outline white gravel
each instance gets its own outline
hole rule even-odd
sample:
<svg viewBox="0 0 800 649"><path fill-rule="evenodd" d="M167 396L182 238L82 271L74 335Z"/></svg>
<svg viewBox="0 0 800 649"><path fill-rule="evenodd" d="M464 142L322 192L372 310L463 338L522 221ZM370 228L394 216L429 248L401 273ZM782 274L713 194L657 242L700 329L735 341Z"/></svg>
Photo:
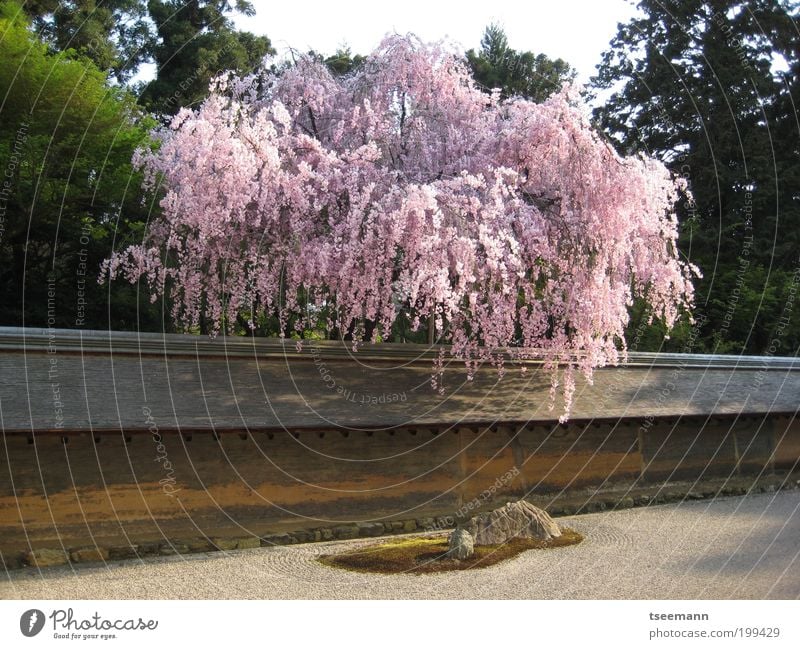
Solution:
<svg viewBox="0 0 800 649"><path fill-rule="evenodd" d="M326 567L314 560L317 555L376 541L376 539L191 555L97 565L11 571L0 584L1 599L342 599L506 599L729 599L768 598L791 599L800 597L800 492L794 491L592 514L558 519L587 536L578 546L542 551L528 551L514 559L485 569L432 575L368 575Z"/></svg>

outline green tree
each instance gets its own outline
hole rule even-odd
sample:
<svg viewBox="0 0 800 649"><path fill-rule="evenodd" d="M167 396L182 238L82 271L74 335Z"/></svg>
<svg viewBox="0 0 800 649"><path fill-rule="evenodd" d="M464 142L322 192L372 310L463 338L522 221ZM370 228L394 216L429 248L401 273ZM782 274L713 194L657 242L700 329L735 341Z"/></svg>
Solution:
<svg viewBox="0 0 800 649"><path fill-rule="evenodd" d="M174 114L181 106L193 106L207 96L209 82L214 76L226 70L245 73L255 69L265 56L274 52L268 38L237 30L227 14L234 10L249 15L255 14L252 5L245 0L237 0L234 4L229 0L148 0L149 12L156 25L159 40L154 49L154 56L157 67L157 77L145 87L140 101L152 111L166 115Z"/></svg>
<svg viewBox="0 0 800 649"><path fill-rule="evenodd" d="M621 152L645 151L659 158L687 181L690 192L679 207L682 253L701 268L705 276L696 284L698 311L706 317L695 348L711 351L760 353L769 348L780 319L790 315L793 323L781 333L779 352L794 353L800 341L800 312L790 290L800 248L800 196L798 192L798 125L796 119L798 62L797 3L768 0L641 0L637 17L619 28L593 79L594 95L606 98L594 116ZM774 60L777 53L789 62L789 71L782 75Z"/></svg>
<svg viewBox="0 0 800 649"><path fill-rule="evenodd" d="M34 27L53 48L59 51L71 49L92 61L100 70L109 71L121 82L129 80L136 72L141 64L150 58L154 41L152 25L148 18L146 0L30 0L24 4L25 12L31 17Z"/></svg>
<svg viewBox="0 0 800 649"><path fill-rule="evenodd" d="M147 143L147 134L155 121L141 113L133 96L122 88L108 83L107 75L84 58L74 59L70 53L54 53L31 30L19 6L5 1L0 6L0 127L0 252L5 262L0 266L0 310L3 325L51 326L124 329L161 327L160 311L146 300L139 300L136 287L100 286L97 281L101 261L114 249L141 239L149 205L142 202L140 191L141 177L130 168L134 149Z"/></svg>
<svg viewBox="0 0 800 649"><path fill-rule="evenodd" d="M472 49L467 52L466 56L476 81L488 90L499 88L503 97L520 96L540 103L554 92L558 91L564 82L573 80L576 72L561 58L553 60L542 54L535 54L531 52L518 52L509 47L505 32L500 26L492 24L485 29L478 52Z"/></svg>
<svg viewBox="0 0 800 649"><path fill-rule="evenodd" d="M360 66L366 61L366 57L357 54L353 55L349 47L344 46L337 49L336 53L324 59L324 62L331 72L337 75L343 75L348 74Z"/></svg>

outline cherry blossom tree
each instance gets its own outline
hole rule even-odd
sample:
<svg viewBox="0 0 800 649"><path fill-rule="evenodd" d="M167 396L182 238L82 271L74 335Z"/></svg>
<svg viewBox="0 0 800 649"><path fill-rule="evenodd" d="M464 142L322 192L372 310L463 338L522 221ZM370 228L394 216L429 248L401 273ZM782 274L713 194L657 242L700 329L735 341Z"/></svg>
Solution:
<svg viewBox="0 0 800 649"><path fill-rule="evenodd" d="M355 324L355 339L364 338L364 322L375 323L370 339L389 331L401 311L418 327L430 317L452 356L466 361L470 375L486 360L503 370L504 351L514 359L541 358L552 373L553 395L561 381L568 413L578 370L590 379L593 368L618 361L625 348L623 334L633 297L643 295L668 326L691 304L693 268L677 259L674 205L682 188L661 163L645 157L620 157L591 127L577 92L568 86L542 104L481 92L472 81L466 62L443 45L427 45L412 37L389 36L351 76L333 77L321 62L302 57L278 75L265 70L243 78L228 75L217 79L207 100L196 110L182 110L159 136L157 148L140 152L135 162L145 170L148 189L163 187L162 211L143 243L111 256L101 278L123 276L132 282L147 280L154 297L170 292L178 324L196 326L202 314L218 328L243 314L275 313L283 324L292 316L298 330L310 325L308 311L328 313L328 326ZM441 389L442 351L432 382Z"/></svg>

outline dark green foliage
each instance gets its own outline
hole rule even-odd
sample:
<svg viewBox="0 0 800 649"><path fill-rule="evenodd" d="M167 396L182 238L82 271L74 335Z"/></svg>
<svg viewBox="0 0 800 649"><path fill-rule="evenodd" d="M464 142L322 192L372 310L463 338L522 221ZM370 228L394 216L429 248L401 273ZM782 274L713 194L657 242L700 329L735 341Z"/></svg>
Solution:
<svg viewBox="0 0 800 649"><path fill-rule="evenodd" d="M357 68L365 62L366 57L357 54L353 56L349 47L340 47L335 54L324 59L325 63L332 72L337 75L344 75L349 73Z"/></svg>
<svg viewBox="0 0 800 649"><path fill-rule="evenodd" d="M74 59L67 53L55 54L30 31L23 14L11 3L0 4L0 61L0 98L0 225L0 253L4 261L0 268L0 324L13 325L129 329L162 327L159 310L137 295L136 288L121 282L111 288L97 284L100 263L115 248L141 239L149 205L141 201L139 174L131 170L132 151L147 141L147 133L155 121L141 114L131 94L108 83L105 74L84 58Z"/></svg>
<svg viewBox="0 0 800 649"><path fill-rule="evenodd" d="M253 9L249 2L239 1L234 4L227 0L149 0L148 5L151 16L156 25L159 40L154 49L154 56L157 67L157 77L145 87L141 97L142 104L154 112L166 115L175 114L180 107L197 105L207 95L209 80L227 70L244 73L254 70L266 55L273 53L269 38L237 31L227 14L234 9L252 16Z"/></svg>
<svg viewBox="0 0 800 649"><path fill-rule="evenodd" d="M74 50L77 54L87 57L102 71L111 71L119 82L127 81L136 71L141 63L149 59L154 41L154 35L151 24L147 19L147 8L145 0L30 0L24 3L24 9L31 18L35 29L57 51Z"/></svg>
<svg viewBox="0 0 800 649"><path fill-rule="evenodd" d="M798 100L798 3L773 0L641 0L640 16L619 28L593 82L595 94L605 102L595 113L596 119L622 152L643 151L656 156L687 181L694 199L686 198L679 206L681 253L701 268L705 277L697 282L697 313L707 317L694 348L699 351L795 354L800 342L800 315L796 269L800 266L800 131L795 110ZM774 61L778 54L788 63L788 71L781 71ZM790 323L779 326L782 318L790 318Z"/></svg>
<svg viewBox="0 0 800 649"><path fill-rule="evenodd" d="M488 91L499 87L502 97L520 96L540 103L549 96L560 89L563 83L574 79L576 72L562 59L552 60L542 54L537 55L530 52L517 52L508 46L507 38L502 28L496 25L491 25L485 30L481 43L481 48L477 53L473 50L469 50L466 55L476 81Z"/></svg>

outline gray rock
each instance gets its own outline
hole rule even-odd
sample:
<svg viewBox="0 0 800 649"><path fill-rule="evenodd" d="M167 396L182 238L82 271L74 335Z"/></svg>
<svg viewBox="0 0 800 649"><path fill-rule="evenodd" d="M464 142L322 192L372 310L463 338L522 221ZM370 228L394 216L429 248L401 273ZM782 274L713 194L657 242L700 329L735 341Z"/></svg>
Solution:
<svg viewBox="0 0 800 649"><path fill-rule="evenodd" d="M344 525L338 526L333 528L333 533L335 538L340 539L353 539L359 537L359 527L353 523L352 525Z"/></svg>
<svg viewBox="0 0 800 649"><path fill-rule="evenodd" d="M207 552L212 551L216 548L214 546L209 540L203 539L197 539L195 540L191 540L187 542L188 551L191 553Z"/></svg>
<svg viewBox="0 0 800 649"><path fill-rule="evenodd" d="M222 538L215 538L211 541L217 549L221 551L228 551L236 549L237 542L236 539Z"/></svg>
<svg viewBox="0 0 800 649"><path fill-rule="evenodd" d="M5 556L0 557L0 569L10 570L20 568L24 566L23 562L22 555L12 556L5 555Z"/></svg>
<svg viewBox="0 0 800 649"><path fill-rule="evenodd" d="M417 528L417 521L414 519L404 520L403 523L402 530L405 532L414 532Z"/></svg>
<svg viewBox="0 0 800 649"><path fill-rule="evenodd" d="M305 530L295 531L294 535L299 543L305 543L309 541L313 540L313 533Z"/></svg>
<svg viewBox="0 0 800 649"><path fill-rule="evenodd" d="M383 523L371 522L361 522L357 524L359 531L359 536L377 536L382 535L384 531Z"/></svg>
<svg viewBox="0 0 800 649"><path fill-rule="evenodd" d="M105 548L97 547L88 547L72 550L70 553L70 560L73 562L98 562L107 560L109 557L109 552Z"/></svg>
<svg viewBox="0 0 800 649"><path fill-rule="evenodd" d="M46 567L66 564L68 561L68 557L65 551L60 549L39 548L27 553L26 560L29 565L36 567Z"/></svg>
<svg viewBox="0 0 800 649"><path fill-rule="evenodd" d="M473 536L475 545L496 545L505 543L514 538L531 538L541 540L548 540L552 538L561 536L561 530L552 518L543 510L523 500L505 504L507 505L490 512L480 514L470 519L463 527L467 531Z"/></svg>
<svg viewBox="0 0 800 649"><path fill-rule="evenodd" d="M137 546L137 552L138 556L153 556L158 555L160 551L160 547L158 543L148 542L150 543L142 543Z"/></svg>
<svg viewBox="0 0 800 649"><path fill-rule="evenodd" d="M187 545L183 544L171 543L165 543L160 546L159 553L160 554L165 556L169 556L179 554L184 554L188 553L189 549Z"/></svg>
<svg viewBox="0 0 800 649"><path fill-rule="evenodd" d="M138 545L122 545L120 546L114 546L109 548L109 555L110 559L130 559L138 556Z"/></svg>
<svg viewBox="0 0 800 649"><path fill-rule="evenodd" d="M466 559L474 554L474 538L468 531L462 528L456 528L449 536L449 545L448 556L460 560Z"/></svg>
<svg viewBox="0 0 800 649"><path fill-rule="evenodd" d="M252 536L254 537L241 537L236 539L236 549L250 549L259 548L261 545L261 539L258 537Z"/></svg>

